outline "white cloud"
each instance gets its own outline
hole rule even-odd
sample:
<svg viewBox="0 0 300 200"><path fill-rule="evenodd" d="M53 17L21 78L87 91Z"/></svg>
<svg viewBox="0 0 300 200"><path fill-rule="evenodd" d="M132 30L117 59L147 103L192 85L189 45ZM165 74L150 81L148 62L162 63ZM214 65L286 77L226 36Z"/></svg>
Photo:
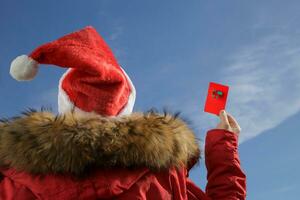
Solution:
<svg viewBox="0 0 300 200"><path fill-rule="evenodd" d="M300 38L295 35L271 35L263 38L252 44L241 47L237 52L231 54L228 60L228 64L224 66L220 76L220 82L230 86L228 102L226 109L229 112L237 119L242 128L242 132L240 136L240 143L241 143L277 126L286 119L300 111ZM218 122L218 118L209 114L200 112L199 105L199 100L184 99L183 97L172 101L168 101L170 106L176 108L180 107L188 117L190 117L200 137L209 129L214 128Z"/></svg>
<svg viewBox="0 0 300 200"><path fill-rule="evenodd" d="M299 37L291 35L273 35L265 37L253 44L242 48L231 57L229 66L223 70L224 82L231 86L228 108L236 117L240 123L243 130L240 140L241 142L254 137L267 130L275 127L292 115L300 111L300 48Z"/></svg>

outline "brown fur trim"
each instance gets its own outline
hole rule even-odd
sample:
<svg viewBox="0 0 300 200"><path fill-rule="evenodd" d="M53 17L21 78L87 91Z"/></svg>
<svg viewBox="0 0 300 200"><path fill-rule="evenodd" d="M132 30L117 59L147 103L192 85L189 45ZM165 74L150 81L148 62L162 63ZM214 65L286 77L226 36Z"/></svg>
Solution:
<svg viewBox="0 0 300 200"><path fill-rule="evenodd" d="M73 113L62 115L55 115L47 111L37 112L33 111L27 113L23 116L0 122L0 166L14 167L18 170L24 170L33 173L45 174L50 172L57 173L71 173L79 175L85 173L89 167L148 167L154 170L164 169L173 166L179 167L183 165L187 165L191 162L196 163L199 158L199 149L198 142L193 133L182 120L169 114L162 115L157 113L135 113L131 115L119 118L102 118L97 116L85 117L79 116Z"/></svg>

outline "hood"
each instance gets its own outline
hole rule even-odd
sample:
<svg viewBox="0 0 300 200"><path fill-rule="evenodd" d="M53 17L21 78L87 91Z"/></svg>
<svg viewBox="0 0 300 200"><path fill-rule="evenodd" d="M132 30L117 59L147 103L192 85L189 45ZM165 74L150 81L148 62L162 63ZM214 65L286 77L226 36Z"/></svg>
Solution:
<svg viewBox="0 0 300 200"><path fill-rule="evenodd" d="M193 132L184 121L177 116L166 113L162 114L154 112L140 113L136 113L118 118L107 118L96 116L84 117L71 112L63 115L56 115L47 111L38 111L31 110L11 119L0 120L0 166L28 172L35 174L60 173L69 173L77 175L82 175L92 168L109 168L114 167L135 168L144 167L154 170L161 170L173 167L178 167L185 166L190 169L198 160L200 154L198 141Z"/></svg>

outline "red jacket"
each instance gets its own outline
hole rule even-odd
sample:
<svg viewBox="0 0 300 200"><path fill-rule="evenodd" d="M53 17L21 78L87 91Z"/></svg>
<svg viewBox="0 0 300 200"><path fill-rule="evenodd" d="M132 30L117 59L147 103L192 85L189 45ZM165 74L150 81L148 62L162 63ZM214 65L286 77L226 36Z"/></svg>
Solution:
<svg viewBox="0 0 300 200"><path fill-rule="evenodd" d="M245 175L241 169L237 149L237 138L234 133L216 129L209 131L206 137L205 156L206 167L208 171L206 192L204 192L188 178L188 170L198 161L199 153L197 140L192 132L182 120L168 115L160 115L155 113L137 114L120 119L106 119L102 118L84 119L71 114L64 117L56 117L50 113L40 112L32 112L23 117L0 123L0 158L2 179L0 185L0 200L9 200L53 199L60 200L76 199L80 200L87 199L140 199L209 200L236 200L245 199L246 194Z"/></svg>

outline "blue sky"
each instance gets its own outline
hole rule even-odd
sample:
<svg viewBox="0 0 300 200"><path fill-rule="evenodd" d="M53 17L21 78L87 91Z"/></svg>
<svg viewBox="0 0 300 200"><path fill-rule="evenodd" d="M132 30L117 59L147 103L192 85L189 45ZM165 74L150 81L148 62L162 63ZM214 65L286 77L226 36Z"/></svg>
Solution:
<svg viewBox="0 0 300 200"><path fill-rule="evenodd" d="M198 136L203 140L207 130L214 127L219 119L203 112L203 106L209 81L220 82L231 86L227 108L237 119L242 127L240 151L241 160L248 177L248 199L297 199L297 190L300 186L300 148L298 144L300 123L300 14L299 10L300 2L295 0L282 1L278 0L226 1L191 0L187 1L167 0L163 1L155 0L148 1L132 0L128 1L116 0L102 0L80 1L71 0L31 1L2 0L0 4L0 23L1 27L0 38L0 90L0 115L4 117L13 116L28 107L52 106L56 111L57 89L58 81L64 70L57 67L42 66L37 77L31 82L21 83L14 81L8 73L11 60L18 55L28 53L41 44L88 25L93 25L101 34L113 50L120 63L130 76L137 89L136 111L143 111L152 107L161 108L166 106L175 111L182 111L182 115L191 121ZM191 177L200 187L204 188L206 175L204 165L202 161L199 166L192 171Z"/></svg>

